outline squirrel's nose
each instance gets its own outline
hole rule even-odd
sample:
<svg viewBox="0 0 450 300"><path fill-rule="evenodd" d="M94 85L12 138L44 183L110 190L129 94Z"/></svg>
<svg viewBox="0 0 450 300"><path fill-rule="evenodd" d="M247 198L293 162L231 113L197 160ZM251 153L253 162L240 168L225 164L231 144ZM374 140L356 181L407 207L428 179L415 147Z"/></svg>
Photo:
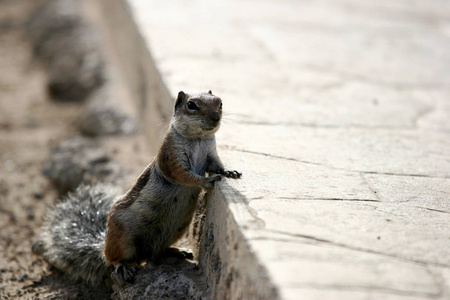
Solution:
<svg viewBox="0 0 450 300"><path fill-rule="evenodd" d="M220 114L217 112L214 111L209 114L209 118L213 121L216 122L220 121Z"/></svg>

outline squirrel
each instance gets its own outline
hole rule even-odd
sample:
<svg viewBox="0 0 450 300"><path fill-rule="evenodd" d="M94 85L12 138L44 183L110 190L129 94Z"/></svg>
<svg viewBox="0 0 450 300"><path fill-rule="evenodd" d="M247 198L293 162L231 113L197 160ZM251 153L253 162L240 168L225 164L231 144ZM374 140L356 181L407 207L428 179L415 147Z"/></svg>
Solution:
<svg viewBox="0 0 450 300"><path fill-rule="evenodd" d="M187 94L180 90L176 99L174 112L169 129L155 158L145 169L127 192L122 196L112 187L101 183L90 186L81 185L63 201L50 210L43 224L43 232L38 241L33 244L32 250L58 269L68 274L71 279L84 281L87 285L98 286L106 282L113 270L127 281L132 281L138 266L143 262L154 262L164 255L175 255L191 259L188 254L170 246L184 235L193 217L199 195L202 189L209 189L224 176L235 179L240 178L242 174L237 171L226 170L219 158L216 149L215 134L219 128L222 115L222 100L211 93Z"/></svg>

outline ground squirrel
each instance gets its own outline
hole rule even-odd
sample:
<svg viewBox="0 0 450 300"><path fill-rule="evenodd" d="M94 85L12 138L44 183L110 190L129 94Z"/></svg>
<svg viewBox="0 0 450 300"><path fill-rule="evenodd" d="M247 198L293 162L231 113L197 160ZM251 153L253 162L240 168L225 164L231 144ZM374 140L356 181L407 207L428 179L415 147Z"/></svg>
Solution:
<svg viewBox="0 0 450 300"><path fill-rule="evenodd" d="M43 256L50 264L67 273L72 279L80 279L93 286L101 284L107 278L113 266L127 280L133 279L134 271L133 266L145 261L153 261L167 252L175 252L170 246L183 236L192 219L201 190L210 188L223 176L230 178L241 178L241 172L225 170L217 154L214 134L219 128L222 115L222 100L211 92L196 94L186 94L180 91L176 100L174 113L169 130L155 158L140 175L132 187L121 197L109 187L100 185L82 186L50 211L43 226L43 233L40 238L33 246L33 251Z"/></svg>

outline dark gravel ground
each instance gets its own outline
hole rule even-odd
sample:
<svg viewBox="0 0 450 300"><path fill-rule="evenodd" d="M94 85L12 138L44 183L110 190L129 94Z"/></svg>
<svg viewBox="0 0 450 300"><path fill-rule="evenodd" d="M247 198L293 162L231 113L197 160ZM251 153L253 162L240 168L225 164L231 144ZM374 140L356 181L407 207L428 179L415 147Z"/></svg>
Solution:
<svg viewBox="0 0 450 300"><path fill-rule="evenodd" d="M47 75L40 63L33 58L30 44L23 25L28 15L41 1L35 0L1 0L0 5L0 299L46 299L109 298L110 292L88 290L84 285L69 282L57 271L49 267L46 262L31 252L31 244L40 232L40 226L47 207L57 201L58 195L54 188L41 172L41 168L51 149L62 139L75 134L73 125L81 110L80 104L60 104L49 100L46 88Z"/></svg>

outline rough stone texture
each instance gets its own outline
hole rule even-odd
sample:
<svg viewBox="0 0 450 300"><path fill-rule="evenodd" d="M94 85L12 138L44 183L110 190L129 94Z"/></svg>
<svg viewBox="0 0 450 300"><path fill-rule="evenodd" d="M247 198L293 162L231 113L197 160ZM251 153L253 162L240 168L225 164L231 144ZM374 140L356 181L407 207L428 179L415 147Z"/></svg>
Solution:
<svg viewBox="0 0 450 300"><path fill-rule="evenodd" d="M101 148L98 141L91 139L78 136L62 141L57 147L53 149L43 166L42 171L54 183L58 190L62 193L73 190L81 183L104 182L112 184L116 184L121 183L123 172L119 164L112 159L103 148Z"/></svg>
<svg viewBox="0 0 450 300"><path fill-rule="evenodd" d="M230 208L223 198L223 191L228 191L228 199L242 209L238 210L239 215L257 226L258 220L254 220L246 206L244 196L223 182L217 185L215 192L206 194L203 203L205 215L195 216L202 221L198 236L199 241L198 252L200 264L208 276L211 291L214 299L276 299L279 295L274 286L268 280L268 274L263 263L258 261L249 246L238 225L231 216Z"/></svg>
<svg viewBox="0 0 450 300"><path fill-rule="evenodd" d="M224 100L224 124L218 135L219 151L226 165L244 172L243 180L218 184L220 193L210 196L202 234L204 241L210 236L216 237L212 248L204 245L199 249L200 261L210 277L213 297L236 299L249 282L238 278L251 278L253 284L262 284L269 288L257 298L314 299L450 299L450 224L449 219L450 135L450 71L450 4L444 0L430 2L416 1L400 2L343 0L293 1L168 1L128 0L137 25L154 57L143 61L143 66L154 62L171 94L175 95L179 90L194 91L211 89ZM134 74L141 74L161 90L160 81L134 69ZM243 252L234 251L231 241L237 241ZM144 116L150 116L150 107L144 107ZM118 25L129 21L114 19ZM170 96L159 100L164 103L169 102ZM270 281L276 288L275 293L270 287ZM212 212L216 218L207 218Z"/></svg>
<svg viewBox="0 0 450 300"><path fill-rule="evenodd" d="M48 71L48 83L49 91L55 99L63 101L82 101L96 88L104 82L104 64L97 34L93 28L81 15L80 1L72 0L50 0L43 3L41 7L32 13L26 25L36 55L43 59Z"/></svg>
<svg viewBox="0 0 450 300"><path fill-rule="evenodd" d="M137 127L136 121L127 114L123 109L118 95L114 93L116 90L113 84L109 83L98 89L90 96L84 113L80 118L78 122L78 126L82 134L89 136L101 136L115 134L130 134L136 131Z"/></svg>
<svg viewBox="0 0 450 300"><path fill-rule="evenodd" d="M114 282L112 299L171 299L175 300L180 299L193 299L197 300L204 299L210 299L206 279L198 267L196 263L185 260L173 258L165 258L157 265L151 264L147 264L146 268L141 270L137 275L133 284L126 283L115 274L111 275Z"/></svg>

